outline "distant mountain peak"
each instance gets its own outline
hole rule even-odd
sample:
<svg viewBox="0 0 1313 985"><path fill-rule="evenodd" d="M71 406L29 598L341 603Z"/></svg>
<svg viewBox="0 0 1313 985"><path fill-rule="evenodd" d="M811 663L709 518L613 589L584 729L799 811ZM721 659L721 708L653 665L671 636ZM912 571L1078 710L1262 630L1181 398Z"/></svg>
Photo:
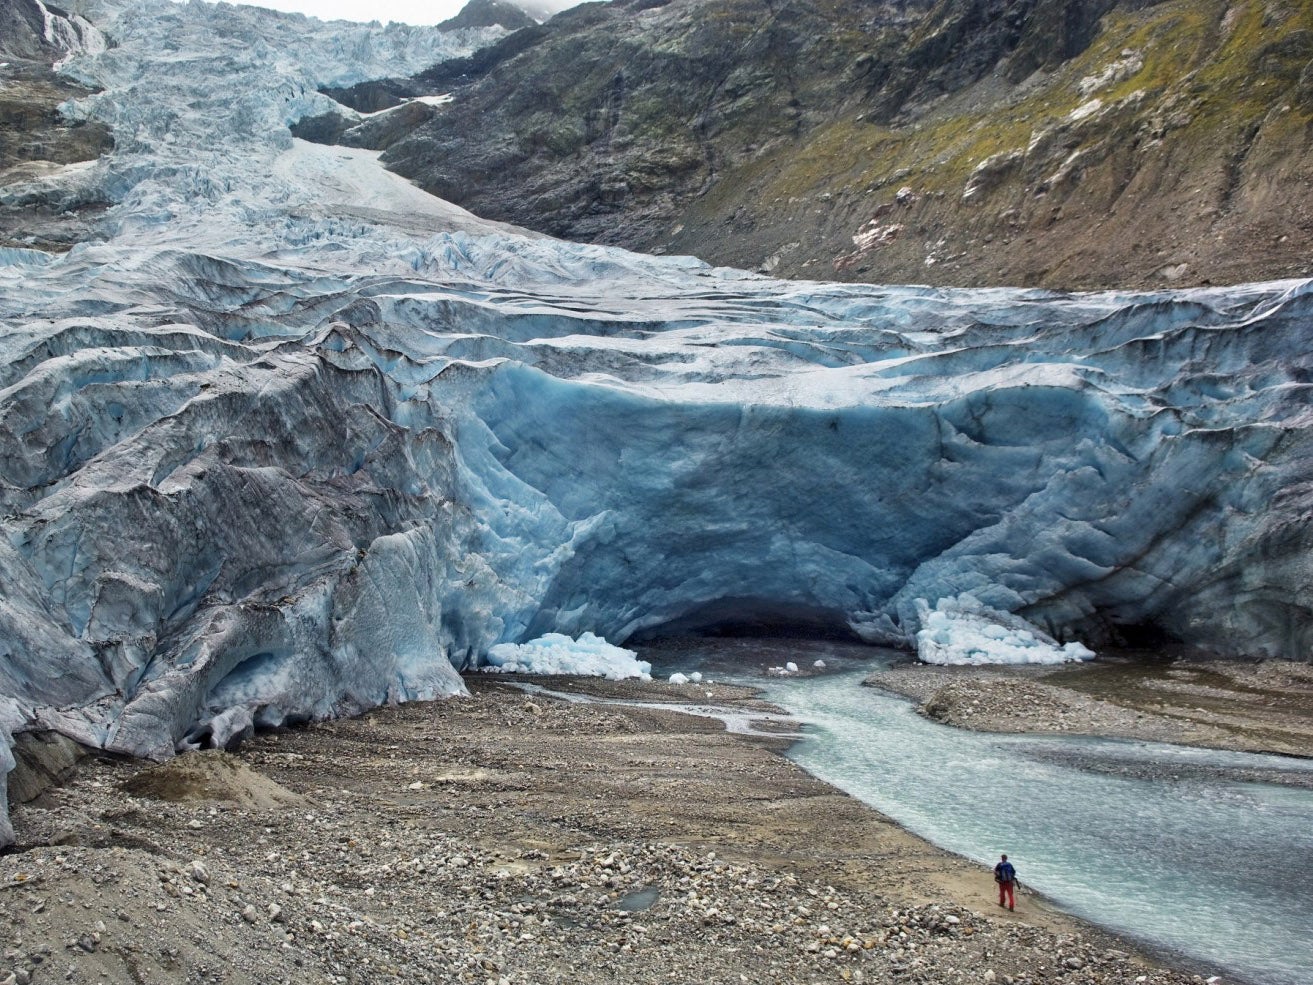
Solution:
<svg viewBox="0 0 1313 985"><path fill-rule="evenodd" d="M514 31L538 23L522 7L507 0L470 0L458 14L438 25L441 30L455 30L471 28L502 27L509 31Z"/></svg>

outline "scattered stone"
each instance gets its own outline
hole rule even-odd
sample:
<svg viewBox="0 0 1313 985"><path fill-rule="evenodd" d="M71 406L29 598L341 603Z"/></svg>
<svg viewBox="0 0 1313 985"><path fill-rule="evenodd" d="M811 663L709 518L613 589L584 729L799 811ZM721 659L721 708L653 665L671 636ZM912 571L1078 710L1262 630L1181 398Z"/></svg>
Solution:
<svg viewBox="0 0 1313 985"><path fill-rule="evenodd" d="M907 836L848 798L823 797L828 789L761 745L711 732L706 743L688 742L688 720L642 711L538 699L544 713L528 720L522 694L498 685L473 686L470 699L383 709L373 715L257 737L243 746L239 759L255 776L296 787L299 806L269 810L156 799L144 810L120 785L140 764L87 759L56 811L27 804L14 814L28 852L0 858L1 919L26 921L28 939L65 942L69 961L82 960L84 936L114 956L132 956L148 979L214 982L220 969L233 980L335 985L379 981L448 981L456 985L566 980L575 985L604 985L623 961L633 985L663 985L669 981L931 983L939 969L959 968L967 985L990 967L1004 984L1037 985L1040 964L1077 985L1127 983L1145 966L1111 948L1113 937L1087 948L1048 930L974 915L993 887L985 873L979 901L952 900L922 872L960 872L961 863ZM709 811L735 839L733 856L681 835L689 819ZM44 845L42 832L96 827L118 831L105 847ZM421 807L401 792L416 775L443 776L443 798ZM902 866L835 864L905 850L921 853L911 882ZM579 685L650 701L652 684ZM4 957L10 968L38 966L41 954L20 948ZM767 791L783 805L778 820L763 816L757 805ZM1189 979L1167 972L1154 974L1154 985L1184 985ZM87 933L96 913L114 914L112 938L101 920ZM717 700L731 700L736 689L717 684ZM1085 963L1077 974L1063 962L1075 954ZM200 813L203 829L185 826ZM752 694L737 699L758 710Z"/></svg>

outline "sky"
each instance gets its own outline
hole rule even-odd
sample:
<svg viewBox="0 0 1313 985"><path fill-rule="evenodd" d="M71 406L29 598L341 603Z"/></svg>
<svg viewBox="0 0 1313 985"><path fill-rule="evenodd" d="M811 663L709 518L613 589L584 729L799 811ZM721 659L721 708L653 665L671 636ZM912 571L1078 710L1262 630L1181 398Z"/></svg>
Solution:
<svg viewBox="0 0 1313 985"><path fill-rule="evenodd" d="M435 24L454 16L465 4L466 0L257 0L237 0L251 5L307 14L326 20L378 21L385 22L390 20L419 25ZM531 6L561 9L572 5L579 0L548 0Z"/></svg>

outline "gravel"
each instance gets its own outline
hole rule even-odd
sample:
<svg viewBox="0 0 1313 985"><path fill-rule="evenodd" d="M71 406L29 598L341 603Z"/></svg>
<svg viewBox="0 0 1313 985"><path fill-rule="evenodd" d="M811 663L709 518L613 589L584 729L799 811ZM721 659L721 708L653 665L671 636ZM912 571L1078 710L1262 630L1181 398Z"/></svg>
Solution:
<svg viewBox="0 0 1313 985"><path fill-rule="evenodd" d="M367 717L257 738L235 755L207 752L160 766L103 759L87 760L69 784L14 812L21 850L0 858L0 982L464 982L484 984L612 982L964 982L1176 985L1200 979L1156 967L1115 940L1023 896L1015 915L993 909L989 874L913 838L876 814L797 770L776 753L781 743L726 735L714 724L662 711L567 704L476 681L474 698L382 710Z"/></svg>
<svg viewBox="0 0 1313 985"><path fill-rule="evenodd" d="M1237 663L1174 661L1145 662L1113 659L1064 668L1018 667L974 668L903 664L871 675L865 683L912 698L926 716L949 725L983 731L1022 733L1066 733L1140 739L1245 751L1271 752L1300 757L1313 756L1313 668L1287 661Z"/></svg>

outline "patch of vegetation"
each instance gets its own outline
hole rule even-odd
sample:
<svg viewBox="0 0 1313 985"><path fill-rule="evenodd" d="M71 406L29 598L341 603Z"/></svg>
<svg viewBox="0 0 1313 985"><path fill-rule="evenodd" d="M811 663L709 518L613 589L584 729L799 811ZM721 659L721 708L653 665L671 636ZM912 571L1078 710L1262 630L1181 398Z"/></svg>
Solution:
<svg viewBox="0 0 1313 985"><path fill-rule="evenodd" d="M960 197L975 166L995 154L1027 150L1034 135L1046 129L1067 127L1073 131L1062 144L1067 151L1109 137L1130 142L1141 127L1152 133L1164 103L1175 98L1189 132L1184 139L1213 154L1220 134L1229 139L1257 121L1297 133L1310 119L1310 101L1293 98L1269 118L1277 93L1298 85L1304 68L1313 58L1313 2L1282 9L1255 0L1230 6L1218 0L1176 0L1141 10L1116 10L1105 17L1098 35L1087 50L1027 91L1007 93L986 111L975 105L961 111L932 109L920 118L885 128L866 122L858 112L823 124L800 139L791 160L785 160L763 191L770 197L812 195L860 184L878 187L893 173L907 172L907 182L922 190ZM1084 127L1073 127L1072 114L1096 98L1103 112ZM1134 69L1116 74L1103 86L1081 90L1082 79L1097 79L1119 61Z"/></svg>

